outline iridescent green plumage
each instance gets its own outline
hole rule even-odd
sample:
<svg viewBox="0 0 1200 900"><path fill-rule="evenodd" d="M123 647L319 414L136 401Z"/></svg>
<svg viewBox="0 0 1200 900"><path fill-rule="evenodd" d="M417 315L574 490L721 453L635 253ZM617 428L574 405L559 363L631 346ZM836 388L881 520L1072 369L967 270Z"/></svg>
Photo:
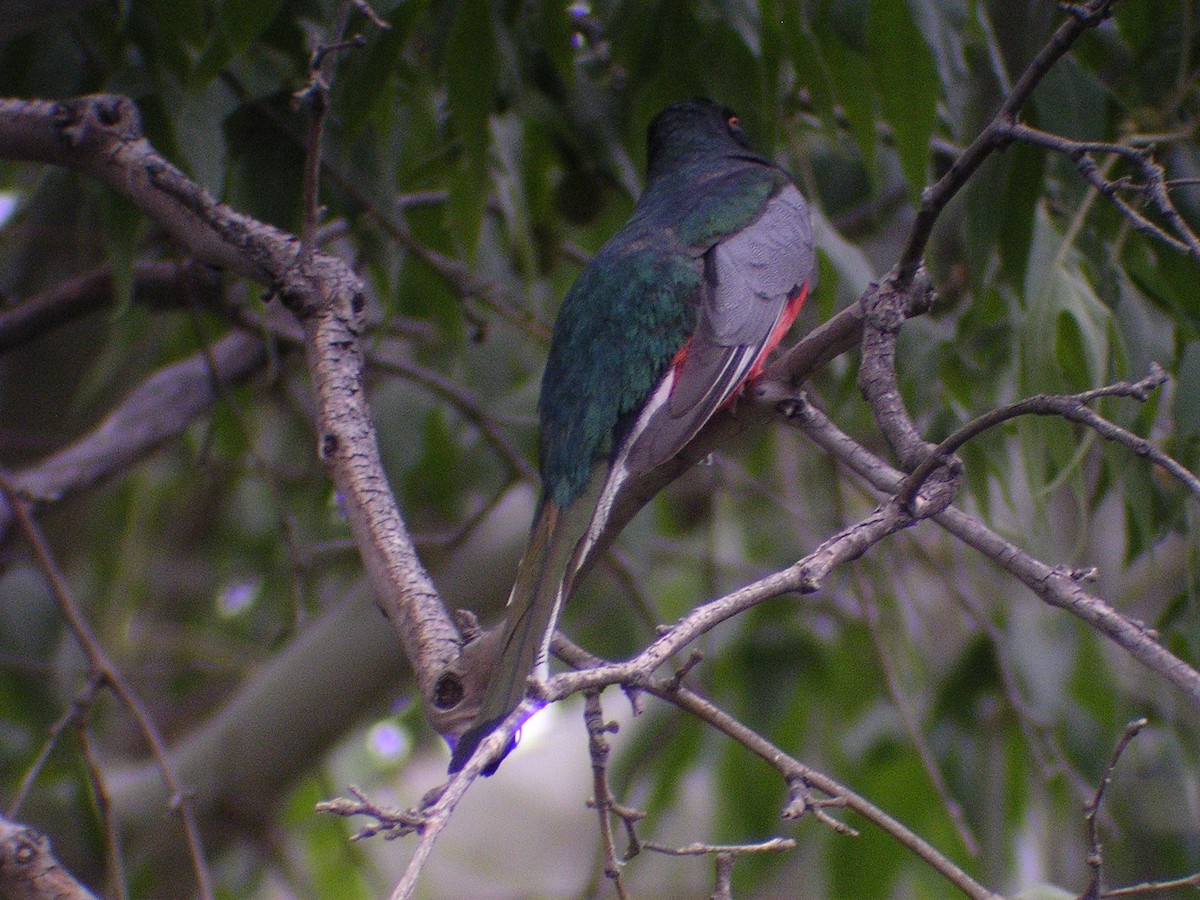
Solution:
<svg viewBox="0 0 1200 900"><path fill-rule="evenodd" d="M650 126L647 186L629 222L594 256L566 296L556 322L540 398L542 504L510 598L500 656L479 714L456 746L450 771L462 768L475 746L521 702L530 672L543 661L562 603L569 596L575 576L604 528L614 499L626 481L671 459L754 372L794 318L815 271L807 207L788 175L751 150L732 112L708 101L692 100L668 106Z"/></svg>

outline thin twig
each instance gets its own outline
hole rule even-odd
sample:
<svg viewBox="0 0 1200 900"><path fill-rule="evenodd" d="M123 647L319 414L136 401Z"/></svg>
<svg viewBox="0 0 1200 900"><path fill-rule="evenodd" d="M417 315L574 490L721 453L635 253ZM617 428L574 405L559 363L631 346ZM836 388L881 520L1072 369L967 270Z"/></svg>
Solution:
<svg viewBox="0 0 1200 900"><path fill-rule="evenodd" d="M103 828L105 851L108 863L108 878L113 895L119 900L129 900L129 891L120 843L120 827L105 782L100 763L96 756L87 727L87 717L90 713L90 708L77 724L77 737L80 747L80 754L85 764L97 808Z"/></svg>
<svg viewBox="0 0 1200 900"><path fill-rule="evenodd" d="M1070 14L1029 64L1012 88L1000 109L992 120L935 184L925 189L907 242L896 267L896 285L902 289L907 287L922 263L925 248L941 212L990 154L1004 145L1009 140L1004 130L1009 123L1016 121L1017 114L1049 71L1085 31L1098 26L1109 17L1116 0L1087 0L1087 2L1068 7Z"/></svg>
<svg viewBox="0 0 1200 900"><path fill-rule="evenodd" d="M681 685L677 677L669 676L638 684L641 689L692 714L711 725L779 771L789 785L798 786L784 818L798 818L803 815L811 815L824 825L842 834L855 834L854 830L829 816L824 810L829 807L853 809L923 860L965 894L977 900L998 900L998 896L973 879L951 860L914 832L840 782L796 760L770 741L704 697ZM559 634L554 637L553 646L555 654L570 665L595 670L611 667L609 663L580 648ZM816 799L806 795L809 787L819 790L830 799Z"/></svg>
<svg viewBox="0 0 1200 900"><path fill-rule="evenodd" d="M642 843L645 849L666 855L677 856L694 856L716 854L723 854L733 856L773 852L785 852L794 849L796 845L795 840L788 838L775 838L756 844L734 845L714 845L697 842L683 847L672 847L647 841Z"/></svg>
<svg viewBox="0 0 1200 900"><path fill-rule="evenodd" d="M1190 254L1200 262L1200 238L1193 232L1179 213L1170 197L1170 185L1161 164L1154 159L1154 144L1135 147L1109 142L1074 141L1018 122L1009 122L998 126L998 133L1012 140L1052 149L1069 157L1085 180L1100 193L1110 200L1138 232L1166 243L1178 251ZM1105 177L1091 155L1099 153L1119 156L1134 166L1142 177L1140 183L1122 179L1111 181ZM1155 209L1168 223L1174 235L1141 214L1119 195L1122 189L1140 191Z"/></svg>
<svg viewBox="0 0 1200 900"><path fill-rule="evenodd" d="M1129 723L1119 739L1097 785L1095 795L1087 805L1085 818L1088 850L1087 863L1091 873L1089 884L1080 900L1097 900L1102 895L1103 855L1099 832L1098 817L1105 794L1111 782L1115 769L1128 745L1149 723L1149 719L1141 718Z"/></svg>
<svg viewBox="0 0 1200 900"><path fill-rule="evenodd" d="M165 744L151 716L119 670L112 662L72 597L65 578L58 566L40 529L29 513L26 500L19 495L6 477L0 477L0 488L52 592L64 621L87 658L91 677L107 685L131 714L150 749L169 793L171 808L180 815L195 876L199 895L206 900L211 900L214 894L198 828L192 809L187 789L177 778Z"/></svg>
<svg viewBox="0 0 1200 900"><path fill-rule="evenodd" d="M607 735L617 730L617 723L605 721L599 690L585 692L585 702L584 719L589 738L588 745L593 774L593 799L590 804L597 810L604 860L604 874L612 883L619 898L625 900L628 896L621 875L621 863L615 851L609 814L613 803L608 781L607 766L610 750Z"/></svg>
<svg viewBox="0 0 1200 900"><path fill-rule="evenodd" d="M264 367L268 357L264 346L257 338L237 331L216 340L208 354L199 353L155 371L116 405L102 421L75 442L28 468L7 475L16 491L35 504L57 502L114 475L186 429L219 398L212 389L211 366L214 360L223 385L240 384ZM0 502L0 535L8 531L12 521L12 510Z"/></svg>
<svg viewBox="0 0 1200 900"><path fill-rule="evenodd" d="M875 544L892 534L919 521L894 504L886 503L861 520L841 530L791 566L695 608L657 638L640 653L628 661L585 671L562 673L554 676L545 684L545 699L553 701L577 692L616 683L637 686L682 649L720 623L762 602L788 592L811 593L819 589L830 572L839 565L858 558ZM924 512L931 515L937 507L932 505Z"/></svg>
<svg viewBox="0 0 1200 900"><path fill-rule="evenodd" d="M969 441L990 428L1024 415L1058 416L1093 429L1108 440L1119 443L1173 475L1200 500L1200 478L1145 439L1111 422L1088 408L1086 404L1102 397L1126 397L1145 402L1152 392L1167 382L1169 376L1160 365L1154 363L1149 374L1137 382L1122 381L1074 395L1038 395L992 410L961 426L945 438L905 480L896 496L898 503L907 504L926 478L938 467L939 461L953 454Z"/></svg>
<svg viewBox="0 0 1200 900"><path fill-rule="evenodd" d="M953 506L932 515L934 521L1018 579L1046 602L1071 613L1127 651L1133 658L1180 689L1195 708L1200 709L1200 672L1165 648L1146 627L1130 619L1099 598L1087 593L1069 569L1051 566L1035 558L970 515ZM878 458L860 443L844 433L822 412L799 394L789 400L780 402L785 419L878 490L892 497L898 492L905 476Z"/></svg>
<svg viewBox="0 0 1200 900"><path fill-rule="evenodd" d="M1098 896L1102 898L1115 898L1148 895L1157 896L1164 892L1189 887L1200 888L1200 872L1192 875L1179 878L1156 882L1149 882L1105 891Z"/></svg>
<svg viewBox="0 0 1200 900"><path fill-rule="evenodd" d="M901 686L882 632L879 609L875 603L868 600L866 592L860 592L860 606L868 627L888 692L930 781L967 851L973 856L979 856L979 844L968 822L961 805L954 796L942 773L914 712Z"/></svg>
<svg viewBox="0 0 1200 900"><path fill-rule="evenodd" d="M800 782L818 789L834 800L833 805L852 809L874 824L925 862L969 897L997 900L997 895L973 879L951 860L910 829L840 782L794 759L772 743L704 698L686 688L659 695L708 722L776 768L791 783ZM838 831L847 832L846 826L824 814L823 803L808 803L803 810ZM660 694L651 688L646 688L652 693Z"/></svg>
<svg viewBox="0 0 1200 900"><path fill-rule="evenodd" d="M310 58L308 82L294 95L297 104L303 103L309 109L308 126L304 138L305 164L303 168L301 242L298 260L304 262L314 249L319 213L319 186L321 167L323 133L337 53L350 46L362 46L362 42L342 42L354 4L349 0L340 4L328 41L319 41L314 44Z"/></svg>
<svg viewBox="0 0 1200 900"><path fill-rule="evenodd" d="M104 684L103 678L93 671L85 685L76 695L69 706L49 730L46 741L33 762L26 771L18 789L6 812L8 818L15 819L37 778L59 740L69 726L83 720Z"/></svg>

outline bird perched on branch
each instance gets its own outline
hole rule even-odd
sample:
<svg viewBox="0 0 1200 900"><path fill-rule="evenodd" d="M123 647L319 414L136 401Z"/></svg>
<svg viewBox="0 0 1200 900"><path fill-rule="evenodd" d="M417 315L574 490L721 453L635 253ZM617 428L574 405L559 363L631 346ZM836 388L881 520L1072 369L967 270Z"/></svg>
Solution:
<svg viewBox="0 0 1200 900"><path fill-rule="evenodd" d="M527 551L518 566L496 664L479 713L454 748L450 772L461 770L477 746L524 698L531 673L543 677L550 639L579 569L602 534L621 485L671 459L761 371L767 357L789 329L815 280L816 268L808 207L790 176L751 147L733 111L702 98L672 104L655 117L649 128L647 184L628 223L599 250L567 293L555 325L539 403L541 498Z"/></svg>

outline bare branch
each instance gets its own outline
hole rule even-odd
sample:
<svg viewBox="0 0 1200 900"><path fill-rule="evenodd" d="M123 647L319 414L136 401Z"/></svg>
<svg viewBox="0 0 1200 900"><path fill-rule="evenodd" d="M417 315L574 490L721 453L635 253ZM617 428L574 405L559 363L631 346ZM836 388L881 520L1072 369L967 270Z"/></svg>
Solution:
<svg viewBox="0 0 1200 900"><path fill-rule="evenodd" d="M1086 592L1072 571L1064 567L1053 567L1034 558L975 518L951 506L933 516L934 521L1017 578L1046 602L1076 616L1120 646L1141 663L1179 688L1195 708L1200 709L1200 673L1166 649L1147 628L1123 615L1102 600ZM893 496L900 490L904 476L839 429L830 419L798 394L792 401L782 401L786 419L879 491Z"/></svg>
<svg viewBox="0 0 1200 900"><path fill-rule="evenodd" d="M643 847L648 850L671 856L694 856L716 854L736 856L770 852L783 852L793 850L796 845L794 840L785 838L775 838L756 844L736 845L713 845L701 843L694 843L680 848L670 847L651 842L643 842Z"/></svg>
<svg viewBox="0 0 1200 900"><path fill-rule="evenodd" d="M1149 882L1106 891L1100 894L1100 898L1114 898L1144 896L1160 897L1163 892L1189 887L1200 888L1200 873L1180 878L1156 882Z"/></svg>
<svg viewBox="0 0 1200 900"><path fill-rule="evenodd" d="M783 815L785 819L798 819L807 814L841 834L856 835L855 830L832 818L824 811L828 808L850 808L863 816L926 862L969 897L998 900L998 896L973 880L952 861L914 832L838 781L796 760L764 737L704 697L681 685L677 677L669 676L639 683L639 688L696 716L746 748L779 772L790 786L791 800ZM552 651L567 664L584 670L605 668L612 665L574 644L560 634L555 634ZM809 792L812 787L825 794L825 798L813 798Z"/></svg>
<svg viewBox="0 0 1200 900"><path fill-rule="evenodd" d="M958 866L918 835L840 782L794 759L769 741L704 698L686 688L670 689L669 683L666 690L660 692L656 685L647 686L648 691L691 712L740 743L779 771L791 786L803 785L802 789L793 788L793 800L784 814L786 818L798 818L808 812L824 824L842 833L852 834L853 830L824 814L824 807L833 806L849 808L863 816L926 862L969 897L997 899L996 895L972 879ZM816 788L828 796L830 801L807 798L807 787Z"/></svg>
<svg viewBox="0 0 1200 900"><path fill-rule="evenodd" d="M51 727L44 745L23 776L21 784L9 806L7 812L8 818L15 818L53 750L64 732L72 725L80 723L86 716L98 693L104 685L103 678L94 672L86 684L76 695L67 709Z"/></svg>
<svg viewBox="0 0 1200 900"><path fill-rule="evenodd" d="M1117 743L1100 779L1094 796L1087 806L1085 819L1087 831L1088 854L1087 861L1091 874L1088 886L1080 900L1098 900L1103 891L1103 856L1099 834L1098 817L1105 793L1110 784L1116 767L1127 746L1149 723L1149 719L1141 718L1128 724Z"/></svg>
<svg viewBox="0 0 1200 900"><path fill-rule="evenodd" d="M1073 395L1038 395L993 410L963 425L945 438L907 478L897 494L898 502L905 503L913 490L919 488L925 478L937 468L940 460L954 453L969 441L990 428L1024 415L1057 416L1093 429L1108 440L1119 443L1173 475L1200 500L1200 478L1147 440L1111 422L1088 408L1086 404L1102 397L1126 397L1145 402L1153 391L1167 382L1169 376L1156 362L1147 376L1136 382L1121 381L1096 389Z"/></svg>
<svg viewBox="0 0 1200 900"><path fill-rule="evenodd" d="M607 734L611 732L615 733L618 727L616 723L605 721L600 700L600 691L585 692L585 709L584 716L589 738L588 745L592 763L594 796L590 804L597 810L604 858L604 875L611 880L618 896L624 900L628 897L621 876L621 863L615 852L609 815L614 805L608 783L607 763L610 752Z"/></svg>
<svg viewBox="0 0 1200 900"><path fill-rule="evenodd" d="M997 131L1009 139L1052 149L1071 158L1084 179L1112 202L1138 232L1160 241L1200 261L1200 239L1186 223L1170 198L1170 188L1173 183L1167 180L1163 167L1154 158L1154 144L1133 147L1118 143L1075 141L1037 129L1022 123L1010 122L1001 125ZM1095 153L1117 155L1133 165L1141 177L1140 183L1122 179L1111 181L1104 177L1091 155ZM1151 221L1128 204L1118 193L1122 190L1135 190L1141 192L1153 207L1167 222L1173 234Z"/></svg>
<svg viewBox="0 0 1200 900"><path fill-rule="evenodd" d="M0 312L0 354L35 339L66 323L116 303L111 270L106 266L68 280ZM194 264L160 261L139 261L133 265L133 301L153 307L181 307L191 299L206 305L214 304L220 295L220 281L211 267Z"/></svg>
<svg viewBox="0 0 1200 900"><path fill-rule="evenodd" d="M305 155L302 191L301 258L305 258L314 248L320 211L319 200L319 183L322 166L322 148L324 129L337 56L342 50L363 48L366 42L360 34L349 40L343 40L352 11L356 8L362 9L367 4L343 0L328 39L314 44L309 62L309 81L293 95L297 105L303 104L309 112L309 125L304 139ZM385 28L389 27L371 13L372 20Z"/></svg>
<svg viewBox="0 0 1200 900"><path fill-rule="evenodd" d="M108 877L112 894L119 900L128 900L129 892L121 848L120 831L115 810L101 768L101 764L94 749L87 725L90 709L77 724L77 738L80 748L80 754L87 770L103 831L105 849L108 865Z"/></svg>
<svg viewBox="0 0 1200 900"><path fill-rule="evenodd" d="M201 352L161 369L132 391L98 426L71 445L35 465L8 476L14 491L35 504L54 502L88 488L132 464L184 430L219 398L218 385L235 385L250 377L267 363L267 353L261 339L235 331L212 344L209 356ZM12 522L12 511L7 503L0 503L0 534L7 532Z"/></svg>
<svg viewBox="0 0 1200 900"><path fill-rule="evenodd" d="M775 838L761 843L742 845L713 845L697 843L677 848L650 842L643 843L645 849L669 856L692 856L715 855L716 881L715 889L712 895L713 900L732 900L732 875L733 865L739 857L752 854L775 852L786 852L794 849L796 845L795 840L784 838Z"/></svg>
<svg viewBox="0 0 1200 900"><path fill-rule="evenodd" d="M1063 6L1070 14L1035 57L1019 78L994 118L958 158L937 182L923 191L915 220L895 271L895 285L902 290L912 281L922 263L926 246L941 212L990 154L1005 145L1009 139L1005 130L1055 63L1064 55L1084 32L1099 25L1111 15L1111 9L1117 0L1089 0L1083 3Z"/></svg>
<svg viewBox="0 0 1200 900"><path fill-rule="evenodd" d="M363 357L360 341L365 303L361 281L341 260L321 253L304 253L297 238L219 204L208 193L160 156L143 136L136 110L129 98L102 95L59 102L0 101L0 158L52 163L89 174L130 199L198 259L268 284L304 321L306 357L317 399L320 435L317 445L337 488L377 598L399 636L417 675L426 712L441 731L453 733L464 715L457 708L462 686L446 682L458 678L459 636L415 550L386 479L362 383Z"/></svg>
<svg viewBox="0 0 1200 900"><path fill-rule="evenodd" d="M840 564L856 559L876 543L899 530L910 526L919 520L890 502L878 508L862 520L844 529L824 542L811 553L791 566L692 610L631 660L578 672L555 675L545 685L545 699L554 701L574 693L617 683L638 687L683 648L718 624L766 600L791 591L810 593L819 590L829 572ZM949 501L948 494L932 492L922 515L928 515Z"/></svg>
<svg viewBox="0 0 1200 900"><path fill-rule="evenodd" d="M30 546L55 599L61 616L88 660L90 677L108 686L127 709L149 747L170 793L171 807L180 814L200 897L210 900L214 894L199 832L186 787L179 781L158 728L140 699L111 660L70 594L65 577L59 568L42 533L28 511L26 502L20 498L7 480L0 478L0 487L26 540Z"/></svg>
<svg viewBox="0 0 1200 900"><path fill-rule="evenodd" d="M895 348L901 325L910 317L924 313L933 305L933 291L926 272L920 268L904 287L899 285L899 273L894 271L870 289L861 300L864 312L863 354L858 376L858 384L870 406L880 430L900 460L901 469L909 470L931 456L934 448L921 437L902 402L895 369Z"/></svg>

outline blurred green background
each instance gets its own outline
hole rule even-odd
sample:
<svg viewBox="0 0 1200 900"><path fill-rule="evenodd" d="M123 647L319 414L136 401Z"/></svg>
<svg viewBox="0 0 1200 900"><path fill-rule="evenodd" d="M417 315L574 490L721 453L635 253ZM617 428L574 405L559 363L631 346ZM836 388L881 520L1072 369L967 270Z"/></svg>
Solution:
<svg viewBox="0 0 1200 900"><path fill-rule="evenodd" d="M369 283L369 394L390 478L428 566L449 601L497 617L531 516L538 380L556 307L586 257L627 218L641 185L648 120L670 100L705 94L737 109L753 142L793 172L814 204L822 279L800 322L807 328L854 300L899 257L920 192L982 128L1064 15L1051 0L599 0L595 2L374 0L390 30L351 17L366 46L339 56L323 159L324 240ZM317 458L308 383L300 354L273 342L269 364L161 447L94 488L45 506L42 521L85 614L161 725L196 802L221 896L357 898L389 892L412 844L347 841L354 825L312 811L353 781L381 801L410 806L442 775L447 751L422 719L397 642L369 601L347 526ZM885 541L811 597L777 598L711 633L693 680L707 695L794 756L840 779L918 832L991 888L1010 895L1043 883L1081 892L1088 879L1083 809L1127 721L1151 719L1122 759L1100 820L1111 887L1200 871L1199 715L1173 687L928 523ZM1058 155L1016 145L990 159L939 219L927 260L940 299L931 314L904 326L898 364L908 408L931 441L995 406L1040 391L1079 391L1164 364L1175 380L1150 402L1104 401L1098 409L1196 469L1200 447L1200 265L1139 234ZM45 7L0 3L0 95L51 98L104 91L132 96L154 147L234 208L294 232L299 226L305 114L294 107L314 40L329 32L338 4L313 0L103 0ZM139 302L132 263L185 257L123 199L73 172L3 163L0 188L14 209L0 228L0 289L10 309L79 274L110 267L109 303L10 347L0 358L0 465L24 473L89 432L139 383L233 329L231 310L264 313L264 286L225 279L220 302ZM565 611L564 630L603 657L629 656L689 608L799 558L878 499L800 435L775 427L751 433L678 481L636 520ZM1095 593L1152 627L1184 661L1200 666L1196 503L1162 473L1068 423L1038 418L992 430L966 447L963 506L1048 564L1099 567ZM739 897L955 897L952 887L891 838L846 812L858 838L780 819L787 788L757 757L657 701L634 721L622 696L608 692L605 712L623 720L612 771L619 799L649 811L642 834L662 842L796 840L799 848L737 863ZM607 897L580 710L541 714L518 755L472 793L437 851L423 887L425 897ZM1200 226L1197 10L1192 0L1126 0L1045 77L1021 119L1068 138L1155 145L1185 219ZM0 806L5 806L84 679L85 666L20 538L9 528L0 552ZM129 717L106 697L87 720L117 817L133 897L178 897L192 883L179 830ZM101 823L74 732L68 729L16 817L47 832L65 864L110 895ZM857 387L853 352L818 373L810 392L845 431L887 456ZM712 862L642 854L625 868L635 896L707 896ZM1099 155L1109 179L1133 173Z"/></svg>

